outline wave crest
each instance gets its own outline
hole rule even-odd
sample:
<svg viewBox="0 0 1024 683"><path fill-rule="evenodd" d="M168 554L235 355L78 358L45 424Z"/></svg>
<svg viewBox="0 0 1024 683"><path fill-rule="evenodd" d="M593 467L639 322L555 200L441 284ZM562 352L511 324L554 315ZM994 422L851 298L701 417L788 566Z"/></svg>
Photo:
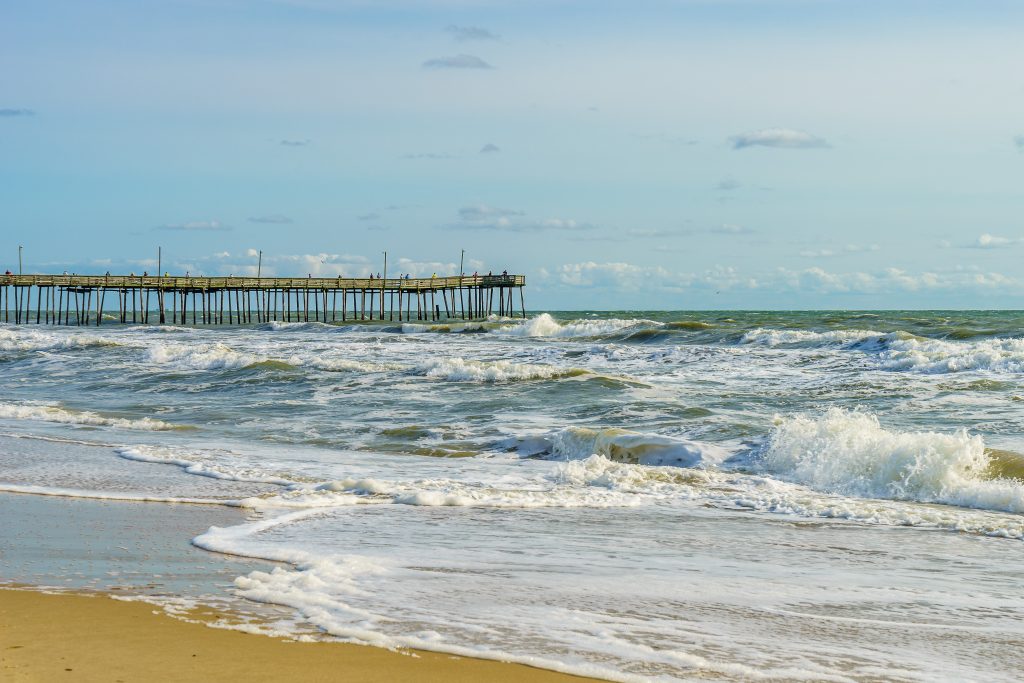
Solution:
<svg viewBox="0 0 1024 683"><path fill-rule="evenodd" d="M31 404L0 403L0 418L7 419L41 421L76 425L113 427L123 429L151 431L162 431L191 429L190 425L177 425L148 417L135 419L108 417L94 412L69 410L59 406Z"/></svg>
<svg viewBox="0 0 1024 683"><path fill-rule="evenodd" d="M490 361L467 360L460 357L454 357L428 361L416 367L413 372L428 378L454 381L477 382L505 382L523 380L541 380L580 376L591 373L586 370L574 368L561 368L549 365L531 364L519 364L504 360Z"/></svg>
<svg viewBox="0 0 1024 683"><path fill-rule="evenodd" d="M883 368L891 370L903 370L933 374L940 374L982 370L1007 373L1024 373L1024 338L990 339L967 342L954 342L933 339L905 338L890 341L885 349L880 352L879 359Z"/></svg>
<svg viewBox="0 0 1024 683"><path fill-rule="evenodd" d="M592 338L616 333L624 329L642 325L649 326L661 326L660 323L646 320L632 319L579 320L562 324L558 322L549 314L544 313L519 324L501 327L494 330L493 334L505 336L522 337L583 338Z"/></svg>
<svg viewBox="0 0 1024 683"><path fill-rule="evenodd" d="M875 415L832 407L818 419L802 416L779 420L764 449L762 467L770 473L824 492L867 498L880 498L944 504L1017 513L1024 512L1024 482L1015 479L989 478L993 463L981 437L962 430L951 434L931 432L900 432L883 429Z"/></svg>

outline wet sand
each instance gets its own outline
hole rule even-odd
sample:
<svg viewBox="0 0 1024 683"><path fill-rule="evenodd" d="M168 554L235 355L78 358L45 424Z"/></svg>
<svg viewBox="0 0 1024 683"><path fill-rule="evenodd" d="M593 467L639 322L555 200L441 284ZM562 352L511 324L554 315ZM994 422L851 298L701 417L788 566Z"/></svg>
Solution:
<svg viewBox="0 0 1024 683"><path fill-rule="evenodd" d="M182 681L220 680L225 681L415 681L444 683L525 681L547 683L591 680L514 664L464 658L428 652L399 653L373 647L335 643L303 643L215 628L170 617L146 603L117 601L104 595L45 594L33 591L0 589L0 680L13 683L66 680L79 682Z"/></svg>
<svg viewBox="0 0 1024 683"><path fill-rule="evenodd" d="M313 636L318 632L287 608L257 604L229 595L232 578L267 564L203 551L191 545L189 540L212 525L229 526L241 522L250 512L221 506L126 502L0 493L0 585L0 625L0 681L177 681L220 680L270 681L296 678L313 681L567 681L583 679L526 666L426 652L400 653L374 647L332 642L300 642L206 625L214 621L247 628L273 629L279 619ZM161 603L127 602L113 597L139 597ZM66 591L58 594L39 592L39 585Z"/></svg>

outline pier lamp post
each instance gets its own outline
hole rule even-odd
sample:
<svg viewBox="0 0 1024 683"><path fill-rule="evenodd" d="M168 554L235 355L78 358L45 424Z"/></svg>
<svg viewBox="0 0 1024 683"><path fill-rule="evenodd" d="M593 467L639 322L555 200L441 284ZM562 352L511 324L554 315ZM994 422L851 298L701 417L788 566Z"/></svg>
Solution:
<svg viewBox="0 0 1024 683"><path fill-rule="evenodd" d="M263 250L260 250L258 256L258 265L257 278L259 279L261 276L262 251Z"/></svg>
<svg viewBox="0 0 1024 683"><path fill-rule="evenodd" d="M384 258L384 262L383 279L386 280L387 278L387 253L385 250L383 253Z"/></svg>
<svg viewBox="0 0 1024 683"><path fill-rule="evenodd" d="M19 244L18 250L19 248L19 275L23 275L22 262L22 258L23 246Z"/></svg>

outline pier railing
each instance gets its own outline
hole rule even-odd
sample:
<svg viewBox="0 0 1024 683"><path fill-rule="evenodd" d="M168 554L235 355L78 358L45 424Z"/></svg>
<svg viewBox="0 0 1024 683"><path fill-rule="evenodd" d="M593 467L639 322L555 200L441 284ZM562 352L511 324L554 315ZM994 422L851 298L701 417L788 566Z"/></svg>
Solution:
<svg viewBox="0 0 1024 683"><path fill-rule="evenodd" d="M151 313L157 313L156 322L204 324L217 325L277 321L396 320L439 321L443 319L480 319L490 315L513 316L517 313L512 293L519 291L519 314L526 316L524 297L525 276L501 274L418 278L356 278L334 277L278 278L147 275L20 274L0 276L0 318L2 322L69 325L99 325L105 320L126 323L150 323ZM106 304L109 296L114 307Z"/></svg>
<svg viewBox="0 0 1024 683"><path fill-rule="evenodd" d="M498 275L452 276L421 278L326 278L322 277L290 278L262 278L234 276L222 277L188 276L82 275L0 275L0 286L37 287L108 288L193 289L335 289L436 290L457 287L524 287L525 275Z"/></svg>

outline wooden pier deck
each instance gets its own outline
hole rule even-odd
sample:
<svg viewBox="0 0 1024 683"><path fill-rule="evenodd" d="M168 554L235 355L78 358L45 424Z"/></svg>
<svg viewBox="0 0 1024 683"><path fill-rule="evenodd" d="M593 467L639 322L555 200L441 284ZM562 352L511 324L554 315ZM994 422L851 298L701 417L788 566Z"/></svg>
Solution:
<svg viewBox="0 0 1024 683"><path fill-rule="evenodd" d="M6 324L101 325L105 318L108 323L223 325L261 323L273 321L409 321L474 320L493 315L526 317L524 295L525 275L454 276L423 278L279 278L106 275L1 275L0 280L0 314ZM512 296L519 290L519 312Z"/></svg>

